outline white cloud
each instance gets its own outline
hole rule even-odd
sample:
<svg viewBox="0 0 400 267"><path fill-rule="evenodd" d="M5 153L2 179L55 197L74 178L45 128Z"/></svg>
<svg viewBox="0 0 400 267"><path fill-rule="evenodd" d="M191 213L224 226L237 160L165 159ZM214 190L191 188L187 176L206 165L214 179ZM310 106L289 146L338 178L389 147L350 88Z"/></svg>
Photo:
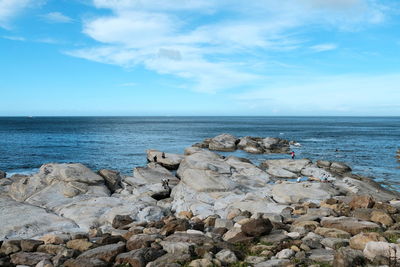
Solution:
<svg viewBox="0 0 400 267"><path fill-rule="evenodd" d="M328 43L326 44L321 44L315 45L310 47L310 49L316 52L321 52L333 50L337 49L337 45L335 44Z"/></svg>
<svg viewBox="0 0 400 267"><path fill-rule="evenodd" d="M45 20L51 23L69 23L73 22L73 19L59 12L51 12L42 16Z"/></svg>
<svg viewBox="0 0 400 267"><path fill-rule="evenodd" d="M2 38L15 41L25 41L27 40L23 37L17 36L3 36Z"/></svg>
<svg viewBox="0 0 400 267"><path fill-rule="evenodd" d="M10 23L12 19L24 10L24 9L36 6L43 4L44 0L0 0L0 27L8 29L11 27Z"/></svg>
<svg viewBox="0 0 400 267"><path fill-rule="evenodd" d="M198 1L184 0L167 1L159 0L92 0L96 8L111 10L111 15L103 15L84 21L83 33L99 43L94 46L66 52L70 55L108 64L113 64L129 68L139 64L158 73L177 76L193 83L192 89L207 92L214 92L224 89L246 86L263 78L253 70L249 60L271 51L291 51L305 46L305 42L295 32L310 24L316 27L334 27L341 30L354 30L383 20L384 14L381 7L371 0L300 0L295 2L290 0L277 1L273 0L247 1L242 0ZM336 45L328 43L310 47L315 51L320 52L336 49Z"/></svg>

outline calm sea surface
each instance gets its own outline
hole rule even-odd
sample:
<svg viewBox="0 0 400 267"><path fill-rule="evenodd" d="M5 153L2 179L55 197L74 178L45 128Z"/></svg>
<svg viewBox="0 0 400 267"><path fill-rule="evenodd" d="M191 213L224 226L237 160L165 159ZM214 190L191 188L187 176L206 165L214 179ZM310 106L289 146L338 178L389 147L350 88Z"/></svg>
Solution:
<svg viewBox="0 0 400 267"><path fill-rule="evenodd" d="M134 167L146 164L145 150L151 148L174 153L183 153L183 149L205 138L212 137L222 133L229 133L239 137L245 136L278 137L300 142L303 146L295 149L298 158L305 157L315 160L323 159L347 162L351 165L355 173L373 177L378 181L388 183L400 190L400 163L395 159L396 152L400 147L400 117L42 117L24 118L0 117L0 169L10 173L29 173L38 169L43 163L56 162L80 162L95 170L102 168L115 169L129 175ZM232 154L249 158L256 164L267 158L287 158L287 155L252 155L240 151Z"/></svg>

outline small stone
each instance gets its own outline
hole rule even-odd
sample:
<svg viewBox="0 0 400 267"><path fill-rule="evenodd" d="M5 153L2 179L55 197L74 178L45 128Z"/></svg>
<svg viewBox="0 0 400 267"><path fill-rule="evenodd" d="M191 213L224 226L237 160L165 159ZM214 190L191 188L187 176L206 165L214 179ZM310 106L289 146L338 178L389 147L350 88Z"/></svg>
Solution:
<svg viewBox="0 0 400 267"><path fill-rule="evenodd" d="M233 228L234 222L231 220L229 220L217 218L215 221L214 227L217 228L226 228L228 229Z"/></svg>
<svg viewBox="0 0 400 267"><path fill-rule="evenodd" d="M54 267L54 266L51 261L47 259L44 259L42 260L38 263L37 264L35 267Z"/></svg>
<svg viewBox="0 0 400 267"><path fill-rule="evenodd" d="M77 250L81 252L83 252L93 247L93 243L89 242L85 239L76 239L68 241L66 245L68 248Z"/></svg>
<svg viewBox="0 0 400 267"><path fill-rule="evenodd" d="M38 239L44 241L45 244L56 244L54 245L64 244L65 242L65 240L70 240L68 239L70 238L65 235L58 235L52 234L48 234Z"/></svg>
<svg viewBox="0 0 400 267"><path fill-rule="evenodd" d="M292 245L290 249L294 251L295 252L299 252L300 250L300 248L294 245L293 246Z"/></svg>
<svg viewBox="0 0 400 267"><path fill-rule="evenodd" d="M392 226L394 223L394 222L390 215L384 211L382 210L373 210L371 213L371 221L378 223L380 223L388 227Z"/></svg>
<svg viewBox="0 0 400 267"><path fill-rule="evenodd" d="M300 247L302 250L307 251L308 251L312 249L308 246L304 244L301 244Z"/></svg>
<svg viewBox="0 0 400 267"><path fill-rule="evenodd" d="M252 220L242 225L242 231L247 235L256 237L269 234L273 228L273 226L269 219L252 219Z"/></svg>
<svg viewBox="0 0 400 267"><path fill-rule="evenodd" d="M158 237L159 239L159 235L152 235L141 234L137 235L134 235L127 241L126 246L128 250L133 250L148 247L150 247L150 244L154 242Z"/></svg>
<svg viewBox="0 0 400 267"><path fill-rule="evenodd" d="M133 222L133 219L128 215L116 215L113 220L112 225L113 228L117 229L129 224Z"/></svg>
<svg viewBox="0 0 400 267"><path fill-rule="evenodd" d="M91 249L79 255L77 259L94 258L99 259L106 262L112 262L117 255L123 253L125 250L125 244L122 242L118 242L120 243L107 245Z"/></svg>
<svg viewBox="0 0 400 267"><path fill-rule="evenodd" d="M352 236L347 232L339 229L331 228L317 227L314 232L319 235L323 236L327 238L339 238L348 239Z"/></svg>
<svg viewBox="0 0 400 267"><path fill-rule="evenodd" d="M337 248L348 246L349 244L349 240L347 239L338 238L334 238L328 237L330 238L324 238L321 242L322 245L326 248L339 249Z"/></svg>
<svg viewBox="0 0 400 267"><path fill-rule="evenodd" d="M360 250L364 250L365 247L367 243L372 241L379 242L386 242L386 239L378 233L374 232L370 232L366 233L361 233L354 236L350 239L350 247L354 249Z"/></svg>
<svg viewBox="0 0 400 267"><path fill-rule="evenodd" d="M367 208L371 208L373 207L375 203L374 199L370 196L365 195L363 196L356 196L350 201L349 206L352 209Z"/></svg>
<svg viewBox="0 0 400 267"><path fill-rule="evenodd" d="M193 213L190 211L183 211L179 212L179 213L177 217L183 219L191 219L193 217Z"/></svg>
<svg viewBox="0 0 400 267"><path fill-rule="evenodd" d="M289 237L290 237L290 238L295 240L300 238L301 237L300 233L296 232L290 232L286 235Z"/></svg>
<svg viewBox="0 0 400 267"><path fill-rule="evenodd" d="M215 255L216 259L220 260L223 264L231 264L237 262L238 260L236 256L232 251L227 249L223 249Z"/></svg>
<svg viewBox="0 0 400 267"><path fill-rule="evenodd" d="M93 258L89 258L87 259L68 259L68 260L64 262L63 266L66 267L107 267L108 265L107 263L99 259Z"/></svg>
<svg viewBox="0 0 400 267"><path fill-rule="evenodd" d="M187 266L192 267L204 267L215 266L215 263L212 261L208 259L198 259L191 261L189 265Z"/></svg>
<svg viewBox="0 0 400 267"><path fill-rule="evenodd" d="M7 255L14 253L15 253L21 250L20 245L21 242L18 240L4 240L2 244L0 249L0 253Z"/></svg>
<svg viewBox="0 0 400 267"><path fill-rule="evenodd" d="M43 244L44 244L44 242L40 240L27 239L25 240L21 240L20 246L21 244L21 250L27 252L32 252L36 251L39 246Z"/></svg>
<svg viewBox="0 0 400 267"><path fill-rule="evenodd" d="M291 249L284 249L282 250L278 253L276 255L277 258L280 259L288 259L294 256L296 252Z"/></svg>
<svg viewBox="0 0 400 267"><path fill-rule="evenodd" d="M344 267L361 266L365 266L366 264L366 260L362 252L358 250L355 250L349 247L340 247L336 252L334 256L333 266L338 267Z"/></svg>
<svg viewBox="0 0 400 267"><path fill-rule="evenodd" d="M43 260L47 260L51 259L51 255L45 253L35 252L30 253L26 252L17 252L19 253L12 254L11 257L11 263L15 264L16 265L26 265L30 266L38 264L39 262Z"/></svg>

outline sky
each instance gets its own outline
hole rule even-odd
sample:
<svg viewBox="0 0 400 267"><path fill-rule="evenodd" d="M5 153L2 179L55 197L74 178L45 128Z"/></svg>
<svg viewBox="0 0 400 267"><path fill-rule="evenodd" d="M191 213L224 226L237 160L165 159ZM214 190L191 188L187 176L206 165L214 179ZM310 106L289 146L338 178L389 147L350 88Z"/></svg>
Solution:
<svg viewBox="0 0 400 267"><path fill-rule="evenodd" d="M0 0L0 116L175 116L213 115L238 116L400 116L400 0L394 0L216 0Z"/></svg>

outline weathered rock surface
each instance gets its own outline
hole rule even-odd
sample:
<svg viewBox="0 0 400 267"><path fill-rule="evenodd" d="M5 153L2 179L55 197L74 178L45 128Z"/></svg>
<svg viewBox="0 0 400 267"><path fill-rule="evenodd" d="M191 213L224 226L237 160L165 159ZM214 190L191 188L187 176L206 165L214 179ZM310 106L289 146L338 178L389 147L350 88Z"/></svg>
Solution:
<svg viewBox="0 0 400 267"><path fill-rule="evenodd" d="M380 229L380 226L372 222L364 221L360 221L355 218L343 217L333 218L335 217L326 217L321 219L321 224L323 227L340 229L341 230L345 231L353 235L355 235L361 232L366 231L376 231Z"/></svg>
<svg viewBox="0 0 400 267"><path fill-rule="evenodd" d="M178 168L183 156L178 154L167 153L156 150L148 150L146 151L147 155L147 160L150 162L155 162L162 165L164 167L168 169L174 170Z"/></svg>
<svg viewBox="0 0 400 267"><path fill-rule="evenodd" d="M325 199L330 198L338 194L338 192L331 184L327 183L309 183L311 182L296 183L284 182L286 183L276 184L272 187L272 196L274 200L280 203L285 204L297 203L310 201L311 202L319 202Z"/></svg>

